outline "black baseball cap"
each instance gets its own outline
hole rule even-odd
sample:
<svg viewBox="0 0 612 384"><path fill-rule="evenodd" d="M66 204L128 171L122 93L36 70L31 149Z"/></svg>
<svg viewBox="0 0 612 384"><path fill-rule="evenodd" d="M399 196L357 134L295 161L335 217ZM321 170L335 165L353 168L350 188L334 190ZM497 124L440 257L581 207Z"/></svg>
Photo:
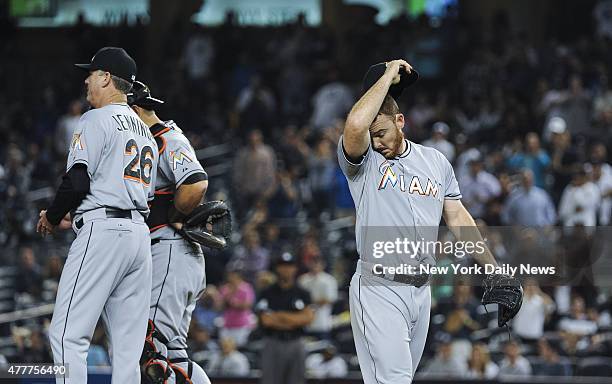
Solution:
<svg viewBox="0 0 612 384"><path fill-rule="evenodd" d="M154 110L158 107L165 103L161 100L153 97L152 98L150 90L147 85L139 81L135 81L133 85L132 90L127 95L127 101L129 105L135 105L143 108L150 111Z"/></svg>
<svg viewBox="0 0 612 384"><path fill-rule="evenodd" d="M75 64L76 67L83 69L89 72L97 70L100 70L108 72L115 76L132 83L134 82L137 74L137 67L134 60L123 48L113 47L103 47L94 55L89 64Z"/></svg>
<svg viewBox="0 0 612 384"><path fill-rule="evenodd" d="M276 266L284 264L288 265L286 264L293 265L297 263L297 261L295 257L292 253L288 252L283 252L276 260L275 266L276 264Z"/></svg>
<svg viewBox="0 0 612 384"><path fill-rule="evenodd" d="M413 67L410 73L409 73L402 68L400 70L400 82L390 86L388 94L392 96L396 101L400 96L405 88L413 84L418 80L419 76L418 72ZM362 86L363 94L370 88L382 77L386 70L386 63L384 62L370 66L363 79Z"/></svg>

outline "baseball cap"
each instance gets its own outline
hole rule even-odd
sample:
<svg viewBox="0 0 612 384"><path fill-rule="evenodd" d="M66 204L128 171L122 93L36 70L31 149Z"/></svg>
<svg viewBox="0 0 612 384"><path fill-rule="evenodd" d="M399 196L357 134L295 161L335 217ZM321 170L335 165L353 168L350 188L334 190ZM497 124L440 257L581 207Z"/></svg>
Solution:
<svg viewBox="0 0 612 384"><path fill-rule="evenodd" d="M413 84L418 80L419 76L418 72L413 67L410 73L403 70L400 71L400 82L396 84L391 85L388 92L396 101L400 96L405 88ZM376 83L383 75L386 69L386 63L384 62L370 66L363 79L362 84L362 90L364 93Z"/></svg>
<svg viewBox="0 0 612 384"><path fill-rule="evenodd" d="M278 257L276 261L276 265L287 264L296 264L296 259L294 255L288 252L284 252Z"/></svg>
<svg viewBox="0 0 612 384"><path fill-rule="evenodd" d="M129 105L135 105L143 108L147 110L153 110L165 102L161 100L153 97L152 98L150 90L147 85L139 81L135 81L132 89L127 95L127 101Z"/></svg>
<svg viewBox="0 0 612 384"><path fill-rule="evenodd" d="M113 75L118 77L131 83L135 81L137 71L137 67L134 60L123 48L113 47L103 47L93 57L90 63L86 64L75 64L75 66L89 72L99 70L109 72Z"/></svg>
<svg viewBox="0 0 612 384"><path fill-rule="evenodd" d="M558 134L561 134L565 132L567 128L567 126L566 122L563 118L559 117L552 117L548 123L547 125L550 132Z"/></svg>
<svg viewBox="0 0 612 384"><path fill-rule="evenodd" d="M433 129L432 127L433 132L438 133L440 133L446 135L448 134L450 129L448 125L448 124L445 123L440 121L433 124Z"/></svg>

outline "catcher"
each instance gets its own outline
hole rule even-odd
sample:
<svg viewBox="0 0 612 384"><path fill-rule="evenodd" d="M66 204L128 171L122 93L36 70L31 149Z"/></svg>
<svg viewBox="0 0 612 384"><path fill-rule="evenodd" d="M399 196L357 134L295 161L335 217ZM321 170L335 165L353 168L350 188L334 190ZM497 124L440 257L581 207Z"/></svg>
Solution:
<svg viewBox="0 0 612 384"><path fill-rule="evenodd" d="M186 340L192 314L197 300L205 288L205 262L201 245L214 248L224 248L231 229L230 215L226 204L218 200L201 204L208 185L207 175L196 158L194 150L187 139L173 121L161 121L154 111L164 102L152 97L146 84L136 81L132 92L128 94L128 103L148 126L158 145L160 162L155 188L155 196L147 223L150 228L153 266L152 271L152 287L149 320L149 327L141 360L143 383L211 383L203 369L188 358Z"/></svg>

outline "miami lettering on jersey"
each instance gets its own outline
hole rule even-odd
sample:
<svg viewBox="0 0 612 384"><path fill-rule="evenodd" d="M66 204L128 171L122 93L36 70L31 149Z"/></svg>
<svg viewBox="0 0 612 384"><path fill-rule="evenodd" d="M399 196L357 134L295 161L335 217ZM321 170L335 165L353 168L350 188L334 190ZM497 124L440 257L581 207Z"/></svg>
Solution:
<svg viewBox="0 0 612 384"><path fill-rule="evenodd" d="M173 170L177 170L178 165L182 165L186 162L192 162L192 159L182 151L178 151L178 153L174 151L170 151L170 157L172 161L172 164Z"/></svg>
<svg viewBox="0 0 612 384"><path fill-rule="evenodd" d="M420 178L414 174L407 186L404 174L397 174L393 170L394 163L385 160L379 167L379 171L382 176L378 185L378 191L386 188L389 183L393 189L394 188L399 185L399 189L403 192L407 192L413 194L418 194L424 196L431 196L440 200L440 190L441 184L428 178L426 183L422 183Z"/></svg>

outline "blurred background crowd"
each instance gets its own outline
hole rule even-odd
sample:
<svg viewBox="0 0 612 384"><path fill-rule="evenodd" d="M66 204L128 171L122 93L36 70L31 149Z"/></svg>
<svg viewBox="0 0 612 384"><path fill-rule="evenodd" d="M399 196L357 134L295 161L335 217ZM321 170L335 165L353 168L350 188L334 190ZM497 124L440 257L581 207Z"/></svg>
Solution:
<svg viewBox="0 0 612 384"><path fill-rule="evenodd" d="M469 20L460 3L452 4L443 18L397 16L381 27L365 12L341 33L328 26L309 26L303 17L279 26L241 26L233 13L218 27L204 27L186 22L171 24L152 50L146 22L141 19L108 27L91 25L83 15L72 26L49 30L18 28L15 19L0 19L0 83L5 84L0 94L0 238L2 261L0 269L0 360L23 362L52 362L46 332L64 259L73 234L68 231L43 240L34 233L39 210L48 205L64 169L69 142L79 117L87 108L83 95L83 77L70 66L88 59L103 45L123 46L138 62L142 81L149 85L153 95L167 102L157 115L175 121L185 131L210 177L209 198L228 200L236 217L231 248L206 254L208 288L195 309L190 331L191 356L212 376L253 374L260 366L258 355L262 331L257 322L256 305L262 291L276 280L275 260L284 252L291 252L296 258L295 283L307 290L316 308L315 320L304 331L308 339L307 373L315 377L343 376L358 370L350 328L347 299L348 283L356 265L353 203L335 154L346 114L361 94L360 81L369 65L392 58L406 58L423 76L398 102L406 118L405 135L409 140L439 149L453 164L465 205L494 242L493 253L502 260L514 254L548 254L561 247L576 260L596 254L593 228L609 226L612 213L612 168L609 163L612 140L612 5L607 1L589 1L573 21L575 30L556 28L553 22L537 38L513 23L507 11ZM612 340L610 286L612 270L601 267L574 284L542 286L537 280L525 280L525 302L512 327L512 341L479 303L480 289L459 279L435 287L428 345L419 369L421 374L491 379L505 375L612 375ZM92 366L109 365L103 328L97 330L88 359ZM497 226L536 226L547 234L526 232L519 242L509 242L494 233ZM564 5L562 17L570 21L573 8Z"/></svg>

